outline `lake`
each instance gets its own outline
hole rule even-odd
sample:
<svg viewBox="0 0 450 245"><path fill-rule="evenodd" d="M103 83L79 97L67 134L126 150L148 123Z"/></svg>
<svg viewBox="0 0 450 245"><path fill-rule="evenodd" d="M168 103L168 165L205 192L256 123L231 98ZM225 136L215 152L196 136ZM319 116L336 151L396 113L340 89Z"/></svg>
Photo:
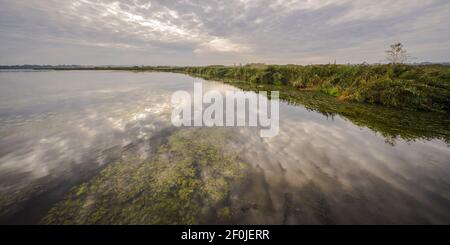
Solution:
<svg viewBox="0 0 450 245"><path fill-rule="evenodd" d="M450 224L450 154L448 116L431 114L406 112L358 104L335 104L330 98L306 92L296 95L285 93L280 104L280 134L272 138L261 138L257 128L174 128L171 123L171 95L178 90L193 92L194 82L202 82L204 90L235 91L243 89L249 93L266 87L247 88L243 85L209 81L175 73L137 73L122 71L0 71L0 223L5 224L230 224Z"/></svg>

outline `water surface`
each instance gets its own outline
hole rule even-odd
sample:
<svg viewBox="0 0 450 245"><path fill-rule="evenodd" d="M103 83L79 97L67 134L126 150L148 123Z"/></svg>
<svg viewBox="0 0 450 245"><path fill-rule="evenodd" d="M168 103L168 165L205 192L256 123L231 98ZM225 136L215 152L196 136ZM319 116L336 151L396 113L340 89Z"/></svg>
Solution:
<svg viewBox="0 0 450 245"><path fill-rule="evenodd" d="M447 118L428 114L404 114L371 106L363 106L371 115L392 114L414 126L414 121L437 126L428 128L417 123L413 132L407 127L385 123L380 128L380 121L368 120L360 109L362 105L347 106L345 110L358 113L336 113L331 115L306 104L288 102L280 103L280 133L277 137L266 139L259 138L259 128L208 129L216 131L227 130L227 143L208 150L234 151L239 162L245 165L239 178L226 177L223 181L231 181L219 186L204 186L210 198L219 190L225 193L212 204L205 204L205 200L195 200L207 211L196 223L285 224L428 224L450 224L450 150L447 139L448 126L442 126ZM108 210L100 213L93 207L103 199L88 192L95 189L93 184L109 183L105 190L110 191L111 180L121 180L136 170L118 171L116 175L107 175L102 170L111 165L128 166L133 163L122 160L126 157L136 162L146 162L162 152L161 147L169 140L169 147L179 147L177 141L170 145L171 140L191 141L196 138L187 138L182 129L172 128L170 121L171 110L170 95L177 90L193 91L193 81L201 81L205 91L212 89L222 91L240 89L229 84L198 79L179 74L163 73L140 73L109 71L20 72L0 72L0 221L7 224L26 223L42 223L52 208L73 193L86 196L78 205L89 208L98 215L97 223L117 223L117 217L107 217ZM138 213L155 204L147 203L141 208L135 208ZM86 220L68 220L68 223L86 223ZM83 182L92 187L85 190ZM78 196L72 194L71 200L77 200ZM187 149L192 144L180 144ZM226 167L215 170L229 171ZM185 224L191 220L178 220ZM102 176L110 179L102 182ZM61 217L60 209L55 211ZM149 176L159 176L153 172ZM219 217L210 213L220 213ZM166 223L159 219L157 223Z"/></svg>

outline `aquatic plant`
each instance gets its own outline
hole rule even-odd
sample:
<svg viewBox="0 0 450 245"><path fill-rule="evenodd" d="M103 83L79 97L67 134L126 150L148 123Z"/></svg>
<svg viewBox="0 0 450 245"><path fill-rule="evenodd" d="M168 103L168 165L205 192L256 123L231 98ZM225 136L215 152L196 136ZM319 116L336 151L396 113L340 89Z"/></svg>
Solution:
<svg viewBox="0 0 450 245"><path fill-rule="evenodd" d="M92 180L75 187L68 193L64 199L55 205L44 219L42 223L51 224L196 224L201 223L211 215L215 215L221 219L229 217L230 211L222 204L229 194L232 186L238 184L243 175L244 164L239 161L234 148L229 144L226 129L185 129L178 131L169 137L167 142L160 147L156 155L150 160L143 161L132 155L125 155L121 161L106 168Z"/></svg>

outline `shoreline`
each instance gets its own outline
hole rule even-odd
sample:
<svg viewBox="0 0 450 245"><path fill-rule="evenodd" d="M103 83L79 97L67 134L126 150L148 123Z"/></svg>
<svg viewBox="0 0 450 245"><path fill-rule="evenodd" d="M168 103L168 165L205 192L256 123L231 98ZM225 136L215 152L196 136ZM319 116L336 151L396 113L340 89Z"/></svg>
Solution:
<svg viewBox="0 0 450 245"><path fill-rule="evenodd" d="M444 65L400 65L311 65L307 66L291 65L256 65L234 66L200 66L196 67L148 66L113 67L109 66L87 67L55 67L33 68L33 70L50 70L59 71L82 70L101 70L141 72L167 72L180 73L209 80L216 80L226 82L235 82L251 84L285 86L297 91L317 91L335 98L340 101L355 102L367 104L373 104L408 111L416 111L435 112L443 114L450 114L450 66Z"/></svg>

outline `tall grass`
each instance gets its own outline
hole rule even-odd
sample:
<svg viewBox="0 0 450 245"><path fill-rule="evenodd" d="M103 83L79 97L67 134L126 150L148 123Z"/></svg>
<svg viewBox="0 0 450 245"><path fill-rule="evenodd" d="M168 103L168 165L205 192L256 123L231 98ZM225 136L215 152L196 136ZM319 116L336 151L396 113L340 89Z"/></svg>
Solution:
<svg viewBox="0 0 450 245"><path fill-rule="evenodd" d="M248 65L235 67L216 66L173 68L169 70L182 72L209 79L215 79L236 80L241 82L280 85L287 85L299 90L317 90L335 97L341 100L377 104L390 107L413 110L432 111L449 113L450 101L450 67L439 65L418 66L404 65L314 65L308 66L286 65L273 65L267 66L261 65L256 66Z"/></svg>

